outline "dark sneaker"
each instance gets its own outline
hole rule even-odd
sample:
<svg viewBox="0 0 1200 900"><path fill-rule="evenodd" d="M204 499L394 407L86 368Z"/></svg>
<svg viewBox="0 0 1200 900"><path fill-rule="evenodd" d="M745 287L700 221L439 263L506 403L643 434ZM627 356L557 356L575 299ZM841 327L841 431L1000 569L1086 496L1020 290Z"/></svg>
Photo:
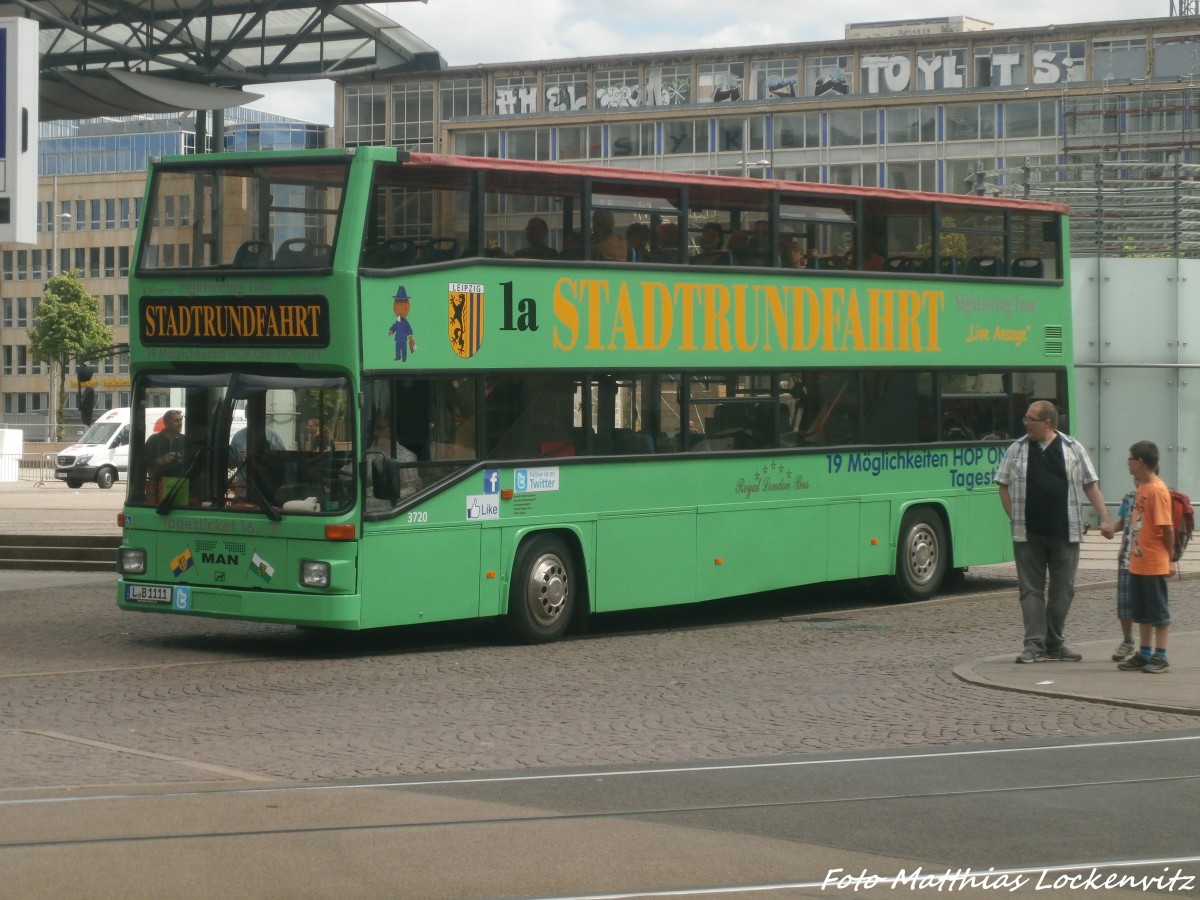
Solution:
<svg viewBox="0 0 1200 900"><path fill-rule="evenodd" d="M1144 669L1148 664L1150 660L1139 652L1126 660L1118 664L1117 668L1124 671L1135 671Z"/></svg>
<svg viewBox="0 0 1200 900"><path fill-rule="evenodd" d="M1129 658L1137 649L1135 645L1132 641L1123 641L1113 653L1111 659L1116 662L1121 662Z"/></svg>
<svg viewBox="0 0 1200 900"><path fill-rule="evenodd" d="M1047 650L1045 654L1045 659L1051 661L1082 661L1082 655L1069 649L1065 644L1057 648Z"/></svg>
<svg viewBox="0 0 1200 900"><path fill-rule="evenodd" d="M1167 659L1158 654L1154 654L1151 658L1142 668L1143 673L1158 674L1169 671L1169 667Z"/></svg>
<svg viewBox="0 0 1200 900"><path fill-rule="evenodd" d="M1016 658L1015 663L1032 663L1044 660L1046 658L1043 652L1027 649L1021 652Z"/></svg>

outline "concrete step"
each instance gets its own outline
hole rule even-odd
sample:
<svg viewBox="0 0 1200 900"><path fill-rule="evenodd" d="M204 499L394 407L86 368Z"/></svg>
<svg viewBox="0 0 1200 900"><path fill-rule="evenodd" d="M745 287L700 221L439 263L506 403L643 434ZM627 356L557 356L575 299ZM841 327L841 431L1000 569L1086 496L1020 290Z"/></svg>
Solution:
<svg viewBox="0 0 1200 900"><path fill-rule="evenodd" d="M121 540L120 534L34 534L14 534L0 534L0 547L48 547L59 546L117 548Z"/></svg>
<svg viewBox="0 0 1200 900"><path fill-rule="evenodd" d="M29 571L90 572L103 572L110 573L115 572L115 555L114 558L104 561L82 560L55 560L32 557L21 559L8 559L0 557L0 571Z"/></svg>
<svg viewBox="0 0 1200 900"><path fill-rule="evenodd" d="M47 560L60 560L64 561L79 560L113 562L116 544L109 547L85 546L52 546L42 547L32 546L9 548L0 544L0 559L11 559L16 560L31 557Z"/></svg>
<svg viewBox="0 0 1200 900"><path fill-rule="evenodd" d="M120 544L120 535L34 535L0 534L0 570L16 570L100 571L111 572L115 569L115 552Z"/></svg>

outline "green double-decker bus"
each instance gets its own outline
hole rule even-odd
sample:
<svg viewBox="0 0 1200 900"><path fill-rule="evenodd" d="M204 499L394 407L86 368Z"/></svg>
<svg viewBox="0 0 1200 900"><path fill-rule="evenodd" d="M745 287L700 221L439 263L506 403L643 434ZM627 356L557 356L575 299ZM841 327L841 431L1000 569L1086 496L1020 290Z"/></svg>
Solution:
<svg viewBox="0 0 1200 900"><path fill-rule="evenodd" d="M505 618L519 640L552 641L589 614L731 597L779 587L878 577L904 599L928 598L956 571L1011 558L1011 540L991 476L1031 399L1052 399L1068 417L1072 400L1066 209L1050 204L853 187L408 153L392 148L174 157L152 165L130 289L136 320L130 334L134 433L119 561L118 605L129 610L254 620L347 630L485 617ZM183 414L163 434L151 409Z"/></svg>

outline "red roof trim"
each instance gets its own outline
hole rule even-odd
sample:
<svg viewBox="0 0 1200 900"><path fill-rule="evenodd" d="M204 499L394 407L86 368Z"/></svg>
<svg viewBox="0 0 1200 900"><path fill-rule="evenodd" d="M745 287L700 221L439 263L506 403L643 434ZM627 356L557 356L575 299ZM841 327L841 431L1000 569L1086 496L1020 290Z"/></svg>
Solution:
<svg viewBox="0 0 1200 900"><path fill-rule="evenodd" d="M569 175L601 182L638 184L653 183L680 186L704 186L749 192L755 194L773 190L813 197L826 197L830 199L847 199L915 201L965 208L1023 209L1029 211L1045 211L1066 215L1070 209L1066 205L1052 202L865 187L711 175L641 170L557 162L541 162L412 152L407 155L409 164L457 169Z"/></svg>

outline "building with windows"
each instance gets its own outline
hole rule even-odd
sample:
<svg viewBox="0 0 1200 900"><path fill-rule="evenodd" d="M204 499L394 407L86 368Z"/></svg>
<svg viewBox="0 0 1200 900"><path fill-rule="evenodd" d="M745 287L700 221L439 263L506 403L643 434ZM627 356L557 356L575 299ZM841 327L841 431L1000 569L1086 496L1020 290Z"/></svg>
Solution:
<svg viewBox="0 0 1200 900"><path fill-rule="evenodd" d="M127 279L150 158L196 151L196 114L157 114L128 118L43 123L39 137L39 177L36 246L0 244L0 421L8 427L24 427L28 440L46 440L51 398L50 368L31 356L27 333L36 320L38 306L48 278L65 271L78 270L88 291L99 298L103 321L114 328L114 342L127 343L129 319ZM326 127L253 110L224 110L224 145L229 150L290 149L325 146ZM116 355L96 363L96 412L129 404L128 358ZM165 205L164 214L185 225L191 218L190 197L181 196ZM74 390L68 390L66 421L78 423ZM170 249L186 255L188 247L184 245ZM68 373L68 387L74 387L73 373Z"/></svg>
<svg viewBox="0 0 1200 900"><path fill-rule="evenodd" d="M337 135L344 145L388 144L416 150L525 159L582 161L596 164L952 192L976 191L986 174L1027 165L1090 165L1098 158L1153 163L1200 163L1200 17L1180 17L1000 30L983 21L957 17L848 25L844 41L474 66L339 83Z"/></svg>
<svg viewBox="0 0 1200 900"><path fill-rule="evenodd" d="M378 144L424 151L960 193L1001 193L1067 202L1072 206L1072 279L1078 395L1069 427L1087 443L1112 494L1126 481L1125 450L1134 441L1153 436L1163 450L1163 476L1178 484L1200 484L1200 462L1185 450L1200 443L1196 390L1200 377L1200 342L1189 334L1196 324L1194 285L1200 278L1200 15L1181 5L1179 16L1011 29L963 17L850 25L840 41L507 63L343 80L337 86L337 138L347 146ZM502 252L524 245L522 227L534 210L498 207L487 209L488 239Z"/></svg>

